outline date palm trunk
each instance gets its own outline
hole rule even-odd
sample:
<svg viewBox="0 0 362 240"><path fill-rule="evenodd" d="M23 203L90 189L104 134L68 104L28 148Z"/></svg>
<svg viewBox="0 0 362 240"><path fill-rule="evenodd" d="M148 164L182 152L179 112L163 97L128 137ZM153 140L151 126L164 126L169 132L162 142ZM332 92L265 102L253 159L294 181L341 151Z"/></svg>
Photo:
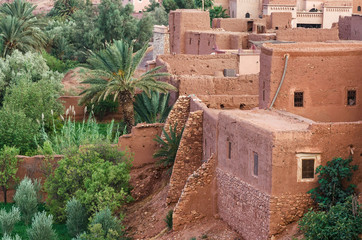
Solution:
<svg viewBox="0 0 362 240"><path fill-rule="evenodd" d="M2 188L4 196L4 202L6 205L7 201L7 188L4 186L2 186Z"/></svg>
<svg viewBox="0 0 362 240"><path fill-rule="evenodd" d="M129 134L131 131L131 130L135 123L134 111L133 102L133 97L130 92L125 91L120 94L120 104L122 107L123 118L125 122L127 131Z"/></svg>

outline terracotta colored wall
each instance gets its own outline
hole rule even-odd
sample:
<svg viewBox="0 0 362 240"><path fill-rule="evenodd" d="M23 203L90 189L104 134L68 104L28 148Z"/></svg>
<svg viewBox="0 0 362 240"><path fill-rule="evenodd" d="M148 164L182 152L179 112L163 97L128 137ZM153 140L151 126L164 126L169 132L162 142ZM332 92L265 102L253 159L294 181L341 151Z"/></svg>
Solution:
<svg viewBox="0 0 362 240"><path fill-rule="evenodd" d="M249 74L259 74L260 70L260 52L258 51L252 51L248 52L246 51L241 51L239 55L239 73L240 75Z"/></svg>
<svg viewBox="0 0 362 240"><path fill-rule="evenodd" d="M189 30L206 30L210 29L209 15L208 11L204 11L189 9L178 9L170 12L169 17L170 43L170 52L180 54L185 53L185 32Z"/></svg>
<svg viewBox="0 0 362 240"><path fill-rule="evenodd" d="M30 157L26 156L22 156L20 155L16 157L21 160L20 161L18 170L16 174L17 177L21 180L26 176L27 176L32 179L42 179L43 181L43 173L41 169L42 163L44 159L44 155L38 155ZM12 186L7 192L7 198L8 202L12 202L13 197L15 193L15 186ZM61 155L55 155L54 157L54 161L56 162L62 159L64 157ZM1 189L0 194L0 200L2 203L4 198L3 196L3 192Z"/></svg>
<svg viewBox="0 0 362 240"><path fill-rule="evenodd" d="M271 21L272 29L277 29L281 30L284 29L288 29L292 27L291 23L292 19L292 14L287 12L273 12L271 15Z"/></svg>
<svg viewBox="0 0 362 240"><path fill-rule="evenodd" d="M202 218L207 217L212 217L216 214L217 210L216 187L215 166L216 168L216 157L212 156L208 161L203 163L195 172L188 177L187 181L173 213L173 230L177 231L181 229L184 224L190 223Z"/></svg>
<svg viewBox="0 0 362 240"><path fill-rule="evenodd" d="M130 134L124 135L119 138L118 145L118 149L123 151L125 150L131 153L134 153L134 159L132 163L133 167L139 167L149 163L151 163L158 161L152 157L152 156L159 147L157 143L154 140L158 134L160 137L164 124L159 123L151 124L141 124L133 127Z"/></svg>
<svg viewBox="0 0 362 240"><path fill-rule="evenodd" d="M342 40L362 40L362 15L354 15L350 17L340 17L339 20L338 24L339 28L339 38Z"/></svg>
<svg viewBox="0 0 362 240"><path fill-rule="evenodd" d="M181 195L182 190L184 187L188 176L201 166L202 162L202 141L203 137L202 135L203 131L202 126L202 119L203 111L197 111L195 112L190 112L188 120L187 120L180 144L178 149L173 167L167 199L167 203L171 203L178 202Z"/></svg>
<svg viewBox="0 0 362 240"><path fill-rule="evenodd" d="M361 102L362 100L360 92L362 87L361 83L362 70L360 63L362 59L362 43L298 43L296 44L282 44L278 45L265 44L262 50L261 61L261 69L259 87L259 102L260 108L265 108L269 107L281 80L282 75L285 63L284 54L290 54L286 76L282 87L273 108L284 110L318 121L354 121L362 119ZM347 102L347 98L346 94L348 89L355 89L357 92L357 102L355 106L346 106ZM294 107L294 91L304 91L304 107ZM264 89L265 100L262 99Z"/></svg>
<svg viewBox="0 0 362 240"><path fill-rule="evenodd" d="M240 33L238 34L234 34L230 35L230 48L233 49L247 49L248 47L248 39L249 33Z"/></svg>
<svg viewBox="0 0 362 240"><path fill-rule="evenodd" d="M362 14L362 11L358 11L358 6L361 6L362 9L362 0L353 0L353 13L356 14Z"/></svg>
<svg viewBox="0 0 362 240"><path fill-rule="evenodd" d="M276 33L276 40L284 41L305 42L323 42L332 40L333 41L338 41L339 39L338 32L338 28L326 29L301 28L293 28L295 29L278 30Z"/></svg>
<svg viewBox="0 0 362 240"><path fill-rule="evenodd" d="M216 18L218 19L214 19L213 22L212 27L215 28L221 28L225 30L225 31L236 32L247 32L247 22L251 20L250 19L230 18Z"/></svg>

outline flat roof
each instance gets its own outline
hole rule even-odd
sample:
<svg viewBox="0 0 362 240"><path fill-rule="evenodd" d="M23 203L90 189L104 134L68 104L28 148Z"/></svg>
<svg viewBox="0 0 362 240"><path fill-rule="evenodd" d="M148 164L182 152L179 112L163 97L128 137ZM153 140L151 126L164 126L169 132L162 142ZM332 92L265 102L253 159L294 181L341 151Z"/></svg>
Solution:
<svg viewBox="0 0 362 240"><path fill-rule="evenodd" d="M347 51L351 51L362 50L362 41L333 41L329 42L308 42L286 43L281 43L277 44L269 43L264 43L263 46L266 49L278 52L283 52L287 51L292 52L324 52Z"/></svg>

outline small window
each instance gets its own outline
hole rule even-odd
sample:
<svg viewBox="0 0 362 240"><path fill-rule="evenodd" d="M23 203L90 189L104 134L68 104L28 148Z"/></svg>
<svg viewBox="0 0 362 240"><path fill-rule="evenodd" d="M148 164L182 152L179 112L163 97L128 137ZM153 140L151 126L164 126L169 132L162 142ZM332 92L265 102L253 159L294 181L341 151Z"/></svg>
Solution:
<svg viewBox="0 0 362 240"><path fill-rule="evenodd" d="M254 164L253 170L253 174L256 176L258 176L258 154L255 152L253 152Z"/></svg>
<svg viewBox="0 0 362 240"><path fill-rule="evenodd" d="M303 92L294 92L294 107L303 107Z"/></svg>
<svg viewBox="0 0 362 240"><path fill-rule="evenodd" d="M245 18L250 18L250 13L246 13L245 16Z"/></svg>
<svg viewBox="0 0 362 240"><path fill-rule="evenodd" d="M347 104L348 106L352 106L356 105L356 90L348 90L347 93Z"/></svg>
<svg viewBox="0 0 362 240"><path fill-rule="evenodd" d="M313 179L314 177L314 164L315 160L313 159L302 159L302 179Z"/></svg>
<svg viewBox="0 0 362 240"><path fill-rule="evenodd" d="M231 159L231 143L229 140L228 145L228 159Z"/></svg>
<svg viewBox="0 0 362 240"><path fill-rule="evenodd" d="M189 45L191 45L192 41L191 37L189 40Z"/></svg>
<svg viewBox="0 0 362 240"><path fill-rule="evenodd" d="M263 101L265 101L265 90L263 90L262 93Z"/></svg>
<svg viewBox="0 0 362 240"><path fill-rule="evenodd" d="M360 13L361 9L361 6L358 6L357 8L357 12L358 10Z"/></svg>

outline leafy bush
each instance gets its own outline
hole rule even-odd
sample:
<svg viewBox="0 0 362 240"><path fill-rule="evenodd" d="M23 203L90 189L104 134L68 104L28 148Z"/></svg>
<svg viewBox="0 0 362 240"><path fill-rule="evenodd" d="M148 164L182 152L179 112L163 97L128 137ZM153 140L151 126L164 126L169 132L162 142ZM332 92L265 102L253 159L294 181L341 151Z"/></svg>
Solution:
<svg viewBox="0 0 362 240"><path fill-rule="evenodd" d="M59 72L60 73L65 73L69 70L74 68L77 67L78 63L76 61L68 60L63 61L51 55L44 51L43 50L42 55L46 62L50 70Z"/></svg>
<svg viewBox="0 0 362 240"><path fill-rule="evenodd" d="M91 225L99 224L101 225L105 235L109 235L107 234L112 230L118 233L119 236L123 235L122 234L122 228L121 221L112 215L111 210L108 208L106 208L96 213L91 223Z"/></svg>
<svg viewBox="0 0 362 240"><path fill-rule="evenodd" d="M68 231L68 232L71 236L75 236L83 232L87 229L87 214L85 209L82 205L76 198L72 198L71 200L67 202L66 207L66 213L67 219L66 223Z"/></svg>
<svg viewBox="0 0 362 240"><path fill-rule="evenodd" d="M299 228L304 234L307 240L343 240L341 239L355 240L359 239L358 235L362 233L362 210L356 198L352 198L350 195L344 203L338 203L330 208L329 211L322 211L318 212L311 209L308 213L306 213L299 223Z"/></svg>
<svg viewBox="0 0 362 240"><path fill-rule="evenodd" d="M29 240L53 240L57 239L56 233L55 232L52 227L53 221L53 216L51 215L47 215L45 211L41 212L38 212L33 218L31 228L27 230Z"/></svg>
<svg viewBox="0 0 362 240"><path fill-rule="evenodd" d="M6 210L5 209L1 209L0 212L0 224L3 234L11 234L16 223L20 221L20 213L19 208L13 206L11 210L12 211L6 212Z"/></svg>
<svg viewBox="0 0 362 240"><path fill-rule="evenodd" d="M18 170L18 164L19 160L16 156L19 154L19 150L13 147L9 147L5 145L0 151L0 185L2 188L4 196L4 202L7 203L7 191L10 186L11 181L12 182L16 184L19 179L15 176Z"/></svg>
<svg viewBox="0 0 362 240"><path fill-rule="evenodd" d="M18 236L20 235L15 235L14 239L13 237L10 236L12 235L4 234L1 240L20 240L22 239Z"/></svg>
<svg viewBox="0 0 362 240"><path fill-rule="evenodd" d="M65 204L75 195L86 209L88 214L92 215L97 211L107 206L113 211L117 210L123 202L129 200L129 174L131 165L129 156L124 152L118 151L116 147L113 147L107 144L102 144L103 147L97 146L85 146L77 153L65 157L58 162L58 167L53 174L48 177L44 185L45 189L48 194L47 203L51 213L61 221L65 220Z"/></svg>
<svg viewBox="0 0 362 240"><path fill-rule="evenodd" d="M155 141L161 145L160 149L155 152L153 156L155 158L159 158L159 163L164 165L165 166L173 165L182 136L184 128L182 130L178 135L177 132L177 122L174 127L173 129L171 125L169 130L170 134L168 134L163 128L163 133L165 137L164 141L160 136L156 136L156 137Z"/></svg>
<svg viewBox="0 0 362 240"><path fill-rule="evenodd" d="M164 94L152 91L149 97L144 91L143 93L135 96L134 106L136 122L140 122L153 123L159 122L161 123L165 122L172 107L168 105L169 99L169 94Z"/></svg>
<svg viewBox="0 0 362 240"><path fill-rule="evenodd" d="M93 103L89 103L86 105L88 110L88 113L92 113L93 110L93 114L100 119L103 119L104 116L110 113L115 113L118 111L119 105L119 101L113 101L114 97L113 96L109 96L104 100L102 100L98 102Z"/></svg>
<svg viewBox="0 0 362 240"><path fill-rule="evenodd" d="M166 223L169 230L171 230L173 227L173 210L169 210L169 211L164 220Z"/></svg>
<svg viewBox="0 0 362 240"><path fill-rule="evenodd" d="M34 185L30 179L26 177L20 182L20 183L18 187L14 196L14 200L16 205L19 209L20 210L22 219L25 223L27 225L29 224L32 217L35 213L37 210L37 194L35 190Z"/></svg>
<svg viewBox="0 0 362 240"><path fill-rule="evenodd" d="M316 172L318 174L318 180L319 186L309 191L308 193L311 193L311 197L317 202L322 209L328 209L338 203L343 203L347 197L354 193L355 185L351 184L346 187L344 186L346 181L350 181L352 177L353 171L357 170L358 166L356 165L351 165L352 159L350 158L348 159L336 158L331 161L327 162L326 166L322 166L317 167Z"/></svg>
<svg viewBox="0 0 362 240"><path fill-rule="evenodd" d="M103 229L101 224L94 224L89 226L89 233L85 233L74 239L72 240L118 240L123 239L125 238L120 238L119 234L115 231L111 229L112 230L109 230L108 234L105 234L105 232Z"/></svg>

